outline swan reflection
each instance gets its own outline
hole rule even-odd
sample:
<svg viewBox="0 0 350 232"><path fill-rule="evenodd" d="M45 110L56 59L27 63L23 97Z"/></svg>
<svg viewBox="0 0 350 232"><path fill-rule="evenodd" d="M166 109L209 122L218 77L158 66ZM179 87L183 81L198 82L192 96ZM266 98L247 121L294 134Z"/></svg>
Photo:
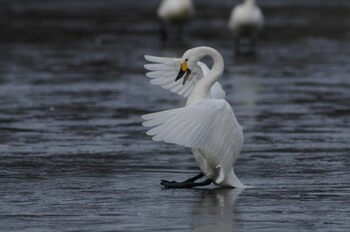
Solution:
<svg viewBox="0 0 350 232"><path fill-rule="evenodd" d="M239 215L235 207L235 203L238 197L244 189L242 188L229 189L227 188L214 188L216 189L201 190L200 197L198 203L193 205L193 208L191 216L191 225L192 231L210 232L215 231L232 231L242 229L238 219Z"/></svg>

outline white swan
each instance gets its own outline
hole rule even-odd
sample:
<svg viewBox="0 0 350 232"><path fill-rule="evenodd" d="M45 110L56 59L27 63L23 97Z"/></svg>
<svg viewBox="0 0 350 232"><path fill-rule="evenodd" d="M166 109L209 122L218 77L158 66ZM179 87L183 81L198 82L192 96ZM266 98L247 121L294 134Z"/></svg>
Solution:
<svg viewBox="0 0 350 232"><path fill-rule="evenodd" d="M167 35L165 27L166 24L174 25L178 25L180 30L179 33L181 33L182 28L183 30L183 25L185 24L193 17L194 13L194 7L192 1L193 0L162 0L162 1L157 11L158 18L162 21L161 30L161 36L163 40L167 40ZM180 34L177 35L180 36Z"/></svg>
<svg viewBox="0 0 350 232"><path fill-rule="evenodd" d="M255 0L244 0L244 2L236 6L232 9L228 24L229 29L232 33L235 42L236 48L236 52L239 53L240 51L240 38L245 37L249 37L251 40L251 51L253 51L258 34L263 30L265 22L264 21L264 17L262 12L260 8L256 5Z"/></svg>
<svg viewBox="0 0 350 232"><path fill-rule="evenodd" d="M176 182L162 181L161 184L167 188L184 188L207 185L213 182L218 185L225 187L244 187L234 173L233 166L240 153L243 143L243 136L242 129L235 116L230 105L223 99L214 99L211 93L212 87L223 73L224 67L223 57L215 50L209 47L196 47L185 52L178 66L180 70L178 75L173 75L173 82L183 78L183 87L194 81L192 74L198 67L198 63L203 57L208 56L213 59L213 67L204 77L198 80L189 92L189 95L185 107L143 115L143 126L148 127L154 127L146 133L155 141L163 141L181 145L192 148L193 155L201 171L200 174L183 182ZM205 175L208 179L202 182L194 182L197 180ZM165 87L177 93L177 88ZM188 93L185 91L179 92L179 94ZM161 71L166 73L166 70Z"/></svg>

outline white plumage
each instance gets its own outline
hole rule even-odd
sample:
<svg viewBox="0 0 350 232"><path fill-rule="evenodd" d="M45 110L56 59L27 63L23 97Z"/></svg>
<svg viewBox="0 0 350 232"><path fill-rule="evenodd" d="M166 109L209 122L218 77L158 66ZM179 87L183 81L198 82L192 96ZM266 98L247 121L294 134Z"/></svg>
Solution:
<svg viewBox="0 0 350 232"><path fill-rule="evenodd" d="M212 93L212 88L216 81L222 74L224 67L222 56L214 49L207 47L199 47L187 50L181 59L146 57L148 61L158 62L158 64L152 64L146 65L146 69L155 70L146 75L159 80L156 84L184 96L189 95L185 107L148 114L141 117L145 120L142 126L149 127L154 127L146 133L155 141L161 141L185 146L191 148L195 159L204 175L218 185L226 187L245 187L237 178L233 170L233 165L238 157L242 148L243 142L243 133L230 105L225 99L216 99ZM177 74L174 70L183 69L183 64L188 64L188 70L193 70L190 74L188 81L184 84L179 82L181 86L174 86L170 83L178 83L173 80ZM204 76L199 75L202 70L197 62L205 56L210 56L213 60L213 66L210 71L204 70ZM164 80L164 85L161 84L161 80ZM184 88L188 88L185 92ZM172 81L167 82L168 79Z"/></svg>
<svg viewBox="0 0 350 232"><path fill-rule="evenodd" d="M194 9L193 5L192 0L163 0L160 5L157 11L157 14L160 19L167 23L174 24L184 23L188 21L193 15L194 13Z"/></svg>

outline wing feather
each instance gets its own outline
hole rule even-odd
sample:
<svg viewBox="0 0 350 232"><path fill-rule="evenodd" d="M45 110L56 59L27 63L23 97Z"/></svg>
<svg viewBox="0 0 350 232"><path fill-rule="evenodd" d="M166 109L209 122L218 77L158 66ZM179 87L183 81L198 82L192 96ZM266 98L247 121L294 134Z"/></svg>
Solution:
<svg viewBox="0 0 350 232"><path fill-rule="evenodd" d="M147 134L153 136L152 140L159 141L164 141L168 143L172 143L194 148L205 148L226 153L231 150L233 145L241 146L243 142L242 130L234 115L231 107L224 99L209 99L197 104L176 109L170 110L144 115L141 117L146 121L142 124L147 127L154 127L148 131Z"/></svg>
<svg viewBox="0 0 350 232"><path fill-rule="evenodd" d="M144 56L147 61L159 63L169 62L174 61L172 60L176 58L160 57L148 55L146 55Z"/></svg>
<svg viewBox="0 0 350 232"><path fill-rule="evenodd" d="M182 81L175 82L175 79L179 71L181 64L181 59L177 58L158 57L154 56L145 55L145 59L152 63L144 64L145 69L149 71L146 74L147 77L151 78L151 84L158 85L165 89L169 89L170 91L182 96L187 97L190 93L195 85L203 76L203 72L200 65L196 65L198 66L192 68L192 72L190 77L185 86L184 84L183 86Z"/></svg>
<svg viewBox="0 0 350 232"><path fill-rule="evenodd" d="M155 85L162 85L160 86L167 84L167 83L171 83L174 82L169 80L169 79L152 79L150 82Z"/></svg>
<svg viewBox="0 0 350 232"><path fill-rule="evenodd" d="M173 140L175 139L177 135L179 135L182 130L186 127L186 123L184 122L180 122L179 125L177 125L175 129L170 132L169 134L164 137L164 142L171 143L171 141L175 141Z"/></svg>
<svg viewBox="0 0 350 232"><path fill-rule="evenodd" d="M144 68L151 71L173 71L173 67L171 65L167 65L167 63L160 63L162 64L157 63L153 63L151 64L146 64L145 63Z"/></svg>

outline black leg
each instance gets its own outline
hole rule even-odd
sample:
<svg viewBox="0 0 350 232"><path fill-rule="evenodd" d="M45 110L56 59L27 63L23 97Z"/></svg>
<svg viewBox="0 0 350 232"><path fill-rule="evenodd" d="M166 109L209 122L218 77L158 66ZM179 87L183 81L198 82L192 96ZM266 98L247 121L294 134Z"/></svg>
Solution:
<svg viewBox="0 0 350 232"><path fill-rule="evenodd" d="M161 182L160 184L164 186L166 188L189 188L198 186L202 186L209 185L212 181L208 179L204 181L195 183L195 181L205 176L204 175L202 172L198 174L197 175L182 182L171 181L161 180Z"/></svg>
<svg viewBox="0 0 350 232"><path fill-rule="evenodd" d="M200 173L195 176L185 180L186 181L180 182L173 181L161 180L161 183L182 183L189 182L193 182L205 176L204 175L201 171Z"/></svg>
<svg viewBox="0 0 350 232"><path fill-rule="evenodd" d="M166 41L168 37L166 29L166 27L165 23L160 21L159 23L160 27L160 35L162 42L165 42Z"/></svg>
<svg viewBox="0 0 350 232"><path fill-rule="evenodd" d="M195 176L184 181L185 182L193 182L205 176L204 175L202 172L200 173Z"/></svg>
<svg viewBox="0 0 350 232"><path fill-rule="evenodd" d="M257 40L255 36L253 36L250 40L250 54L255 54L256 48L256 44Z"/></svg>
<svg viewBox="0 0 350 232"><path fill-rule="evenodd" d="M238 55L240 54L240 40L239 36L238 36L234 38L234 44L235 50L235 54Z"/></svg>
<svg viewBox="0 0 350 232"><path fill-rule="evenodd" d="M204 186L209 185L213 182L209 179L207 179L201 182L172 182L162 181L161 184L162 185L166 188L190 188L200 186Z"/></svg>
<svg viewBox="0 0 350 232"><path fill-rule="evenodd" d="M182 42L183 40L184 25L178 25L177 32L177 40Z"/></svg>

